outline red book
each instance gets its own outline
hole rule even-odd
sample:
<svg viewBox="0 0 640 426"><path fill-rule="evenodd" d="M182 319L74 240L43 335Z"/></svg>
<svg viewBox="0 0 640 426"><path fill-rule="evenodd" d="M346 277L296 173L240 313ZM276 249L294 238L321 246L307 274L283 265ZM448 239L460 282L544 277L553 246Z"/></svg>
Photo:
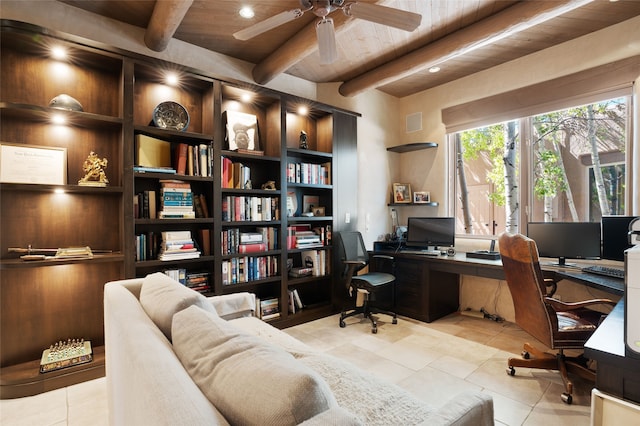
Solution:
<svg viewBox="0 0 640 426"><path fill-rule="evenodd" d="M238 247L238 252L241 253L249 253L262 252L267 251L267 247L266 243L255 243L251 244L240 244Z"/></svg>
<svg viewBox="0 0 640 426"><path fill-rule="evenodd" d="M187 157L187 153L188 145L185 143L181 143L176 147L175 164L176 173L184 175L186 174Z"/></svg>

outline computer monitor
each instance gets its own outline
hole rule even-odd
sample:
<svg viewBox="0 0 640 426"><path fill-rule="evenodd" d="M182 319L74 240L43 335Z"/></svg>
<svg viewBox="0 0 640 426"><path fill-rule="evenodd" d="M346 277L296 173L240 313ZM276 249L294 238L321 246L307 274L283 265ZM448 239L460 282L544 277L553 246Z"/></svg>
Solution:
<svg viewBox="0 0 640 426"><path fill-rule="evenodd" d="M540 257L559 258L558 265L566 265L565 259L591 259L600 258L601 231L599 222L530 222L528 225L527 234L529 238L533 239L536 243Z"/></svg>
<svg viewBox="0 0 640 426"><path fill-rule="evenodd" d="M430 247L449 247L454 246L455 240L455 218L451 217L409 217L407 224L407 236L406 243L407 247L416 247L428 249Z"/></svg>
<svg viewBox="0 0 640 426"><path fill-rule="evenodd" d="M633 246L628 243L628 238L629 224L637 216L603 216L601 220L602 228L602 259L624 261L624 251Z"/></svg>

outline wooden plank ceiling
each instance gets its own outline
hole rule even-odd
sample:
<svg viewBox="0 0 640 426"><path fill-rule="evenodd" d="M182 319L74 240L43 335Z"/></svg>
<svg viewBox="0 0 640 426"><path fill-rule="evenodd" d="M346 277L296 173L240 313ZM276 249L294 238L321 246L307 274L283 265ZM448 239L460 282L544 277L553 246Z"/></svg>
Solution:
<svg viewBox="0 0 640 426"><path fill-rule="evenodd" d="M347 17L339 10L332 12L337 34L338 60L331 64L320 64L315 33L316 16L309 11L301 17L247 41L236 40L232 34L281 12L299 8L301 3L297 0L60 0L65 3L100 15L147 29L144 42L155 50L164 50L171 37L217 52L256 64L253 71L254 81L263 85L282 72L315 82L341 82L340 92L347 97L375 88L398 98L410 95L584 35L640 15L640 0L606 0L413 0L364 1L422 14L422 22L415 32L407 32L362 20ZM239 17L238 10L244 5L252 5L256 16L249 20ZM441 67L438 73L430 73L428 68L435 65Z"/></svg>

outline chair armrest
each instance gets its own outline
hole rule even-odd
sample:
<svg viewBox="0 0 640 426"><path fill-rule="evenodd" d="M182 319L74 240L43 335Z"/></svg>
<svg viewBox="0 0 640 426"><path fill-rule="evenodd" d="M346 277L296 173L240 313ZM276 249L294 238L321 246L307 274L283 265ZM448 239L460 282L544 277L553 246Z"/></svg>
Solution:
<svg viewBox="0 0 640 426"><path fill-rule="evenodd" d="M388 260L392 260L396 259L392 256L386 255L374 254L370 256L372 257L371 258L381 259Z"/></svg>
<svg viewBox="0 0 640 426"><path fill-rule="evenodd" d="M601 304L605 304L613 306L617 304L609 299L592 299L584 301L567 303L550 297L545 297L545 301L556 311L567 311L574 310L594 305Z"/></svg>
<svg viewBox="0 0 640 426"><path fill-rule="evenodd" d="M366 263L365 261L357 260L343 260L342 262L347 265L366 265Z"/></svg>

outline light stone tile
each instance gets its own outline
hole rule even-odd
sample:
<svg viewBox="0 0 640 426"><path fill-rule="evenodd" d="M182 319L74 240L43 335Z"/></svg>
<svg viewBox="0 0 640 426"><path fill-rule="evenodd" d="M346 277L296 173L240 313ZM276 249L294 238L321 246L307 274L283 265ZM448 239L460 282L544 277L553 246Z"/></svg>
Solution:
<svg viewBox="0 0 640 426"><path fill-rule="evenodd" d="M483 392L492 396L494 405L494 416L497 424L514 425L522 425L531 412L533 407L495 392L485 389Z"/></svg>
<svg viewBox="0 0 640 426"><path fill-rule="evenodd" d="M433 407L440 407L463 392L474 391L481 391L482 387L466 381L447 373L427 366L409 377L398 382L399 386L410 392Z"/></svg>
<svg viewBox="0 0 640 426"><path fill-rule="evenodd" d="M416 343L414 339L410 336L388 346L378 352L379 355L396 363L407 368L417 371L423 368L442 355L440 352L420 343Z"/></svg>
<svg viewBox="0 0 640 426"><path fill-rule="evenodd" d="M67 396L66 389L59 389L33 396L15 399L3 400L0 401L0 424L4 425L21 426L31 426L35 425L44 426L51 426L66 423L67 417Z"/></svg>
<svg viewBox="0 0 640 426"><path fill-rule="evenodd" d="M438 358L428 364L428 366L442 371L463 379L465 378L478 368L478 364L459 358L446 355Z"/></svg>

